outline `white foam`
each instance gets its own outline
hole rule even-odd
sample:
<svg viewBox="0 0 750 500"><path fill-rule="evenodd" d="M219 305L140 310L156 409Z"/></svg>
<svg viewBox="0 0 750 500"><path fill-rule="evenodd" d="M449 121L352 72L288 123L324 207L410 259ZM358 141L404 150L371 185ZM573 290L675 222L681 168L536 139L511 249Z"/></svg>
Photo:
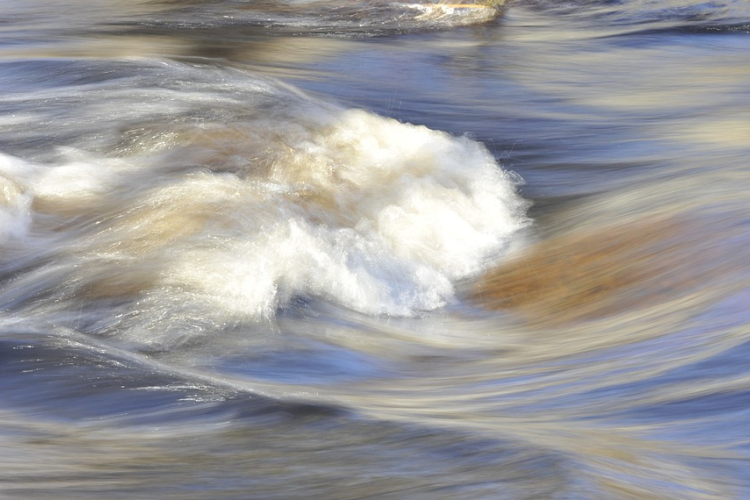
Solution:
<svg viewBox="0 0 750 500"><path fill-rule="evenodd" d="M93 197L105 196L115 183L115 179L117 175L117 162L109 159L89 158L85 155L77 152L71 152L72 158L68 158L66 162L56 166L49 166L43 169L39 169L33 184L35 196L50 200L54 199L62 203L74 204Z"/></svg>
<svg viewBox="0 0 750 500"><path fill-rule="evenodd" d="M512 234L525 224L523 200L517 196L512 178L500 169L486 150L475 142L352 109L333 116L321 116L306 127L293 126L283 133L283 149L270 171L260 179L251 177L242 183L232 176L223 176L224 190L238 189L242 194L222 206L232 206L231 221L232 234L215 235L215 245L190 247L174 259L166 275L170 284L189 283L192 289L202 289L222 307L251 315L268 315L291 296L301 293L322 297L365 313L408 315L441 307L453 298L452 281L479 272L502 251ZM217 187L195 186L195 192L207 193Z"/></svg>
<svg viewBox="0 0 750 500"><path fill-rule="evenodd" d="M0 240L29 230L31 198L35 196L48 217L58 211L62 220L77 216L77 232L57 237L58 254L71 271L70 286L93 291L94 297L127 294L150 298L142 304L194 303L221 314L247 319L270 317L294 296L314 296L368 314L412 315L444 306L454 298L454 282L480 272L500 256L517 230L526 224L525 203L516 193L516 178L503 171L480 143L356 110L344 110L304 100L296 111L237 122L154 128L141 147L130 147L121 159L67 150L54 165L33 165L5 157L0 173L9 182L1 186L8 202L0 207L0 221L5 222ZM148 316L168 318L175 315L167 312Z"/></svg>
<svg viewBox="0 0 750 500"><path fill-rule="evenodd" d="M33 196L30 189L22 180L32 168L29 164L19 159L0 153L0 245L13 241L23 240L27 235L32 222L31 207Z"/></svg>

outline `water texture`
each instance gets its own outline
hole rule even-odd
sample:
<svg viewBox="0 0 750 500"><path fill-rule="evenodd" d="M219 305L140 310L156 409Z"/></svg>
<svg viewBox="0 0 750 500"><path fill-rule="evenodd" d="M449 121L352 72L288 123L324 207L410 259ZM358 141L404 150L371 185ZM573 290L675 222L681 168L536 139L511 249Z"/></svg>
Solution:
<svg viewBox="0 0 750 500"><path fill-rule="evenodd" d="M750 499L750 216L750 57L750 8L745 1L517 0L493 7L425 2L303 0L233 1L4 1L0 14L0 497L11 499L455 499Z"/></svg>

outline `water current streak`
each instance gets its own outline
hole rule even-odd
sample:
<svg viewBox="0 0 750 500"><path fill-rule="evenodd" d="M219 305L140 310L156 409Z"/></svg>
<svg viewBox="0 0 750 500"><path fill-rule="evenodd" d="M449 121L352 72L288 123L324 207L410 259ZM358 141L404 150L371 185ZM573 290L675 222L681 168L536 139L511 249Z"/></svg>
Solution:
<svg viewBox="0 0 750 500"><path fill-rule="evenodd" d="M658 499L750 499L750 384L748 160L750 153L749 8L745 1L637 0L524 0L468 3L377 0L9 1L0 12L0 437L0 497L11 499L399 499Z"/></svg>

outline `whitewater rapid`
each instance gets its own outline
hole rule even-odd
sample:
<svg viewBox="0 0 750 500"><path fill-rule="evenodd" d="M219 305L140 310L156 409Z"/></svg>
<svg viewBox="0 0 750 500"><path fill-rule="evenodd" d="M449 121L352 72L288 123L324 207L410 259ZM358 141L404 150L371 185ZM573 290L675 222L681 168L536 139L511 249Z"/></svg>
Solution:
<svg viewBox="0 0 750 500"><path fill-rule="evenodd" d="M147 329L150 342L177 329L190 329L190 321L240 321L271 318L291 300L308 297L325 300L364 314L410 316L443 307L455 300L454 283L496 264L520 229L527 225L526 202L516 192L520 177L502 169L481 143L322 101L284 84L238 70L216 69L180 63L86 62L49 61L48 65L62 80L109 69L113 75L81 86L56 88L43 97L16 94L9 98L45 101L31 113L17 115L6 127L32 143L43 137L51 143L32 161L6 153L0 159L4 198L2 243L15 259L19 252L39 256L26 264L34 269L10 281L0 299L8 305L19 286L35 294L52 293L51 312L81 308L74 304L107 303L120 311L123 301L132 301L132 309L114 318L127 317L127 329L142 341ZM123 330L117 319L97 324L101 331ZM178 305L179 315L163 304Z"/></svg>

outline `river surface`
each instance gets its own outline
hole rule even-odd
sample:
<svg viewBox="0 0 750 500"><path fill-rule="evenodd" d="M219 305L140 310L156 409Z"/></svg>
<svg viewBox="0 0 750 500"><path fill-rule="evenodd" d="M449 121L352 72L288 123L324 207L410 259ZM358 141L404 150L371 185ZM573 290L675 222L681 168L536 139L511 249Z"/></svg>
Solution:
<svg viewBox="0 0 750 500"><path fill-rule="evenodd" d="M750 3L743 0L517 0L490 21L451 7L439 12L383 1L1 0L0 26L0 497L4 499L264 499L377 500L498 499L748 499L750 485Z"/></svg>

